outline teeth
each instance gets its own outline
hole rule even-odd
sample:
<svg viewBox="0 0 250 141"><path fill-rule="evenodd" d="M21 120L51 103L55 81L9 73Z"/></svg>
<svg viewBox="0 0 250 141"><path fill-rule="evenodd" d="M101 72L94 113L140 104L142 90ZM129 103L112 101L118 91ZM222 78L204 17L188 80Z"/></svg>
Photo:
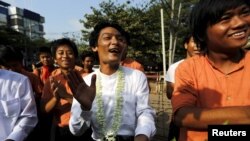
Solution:
<svg viewBox="0 0 250 141"><path fill-rule="evenodd" d="M237 33L233 34L233 37L241 36L245 34L246 33L242 31L242 32Z"/></svg>
<svg viewBox="0 0 250 141"><path fill-rule="evenodd" d="M108 51L113 52L118 52L118 49L111 49Z"/></svg>

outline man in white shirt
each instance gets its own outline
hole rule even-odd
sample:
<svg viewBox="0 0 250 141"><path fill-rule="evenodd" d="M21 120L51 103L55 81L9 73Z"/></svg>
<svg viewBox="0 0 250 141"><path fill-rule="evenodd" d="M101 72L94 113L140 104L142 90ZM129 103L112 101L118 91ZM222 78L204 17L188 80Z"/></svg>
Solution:
<svg viewBox="0 0 250 141"><path fill-rule="evenodd" d="M167 95L168 99L171 99L174 86L175 78L174 80L175 76L175 71L179 64L185 60L185 59L183 59L169 66L169 68L166 75L167 87ZM183 45L186 50L186 59L189 58L195 55L200 53L200 49L199 48L195 42L191 34L188 33L184 39L183 41Z"/></svg>
<svg viewBox="0 0 250 141"><path fill-rule="evenodd" d="M175 79L175 74L176 68L180 65L178 64L182 63L185 59L183 59L169 66L169 68L166 75L167 87L167 98L170 99L171 99L174 87ZM185 37L183 41L183 45L186 50L186 59L192 57L193 56L200 53L200 49L195 42L192 35L188 33ZM175 137L175 140L178 140L179 132L179 127L178 127L171 121L169 126L169 132L167 141L172 141Z"/></svg>
<svg viewBox="0 0 250 141"><path fill-rule="evenodd" d="M28 135L37 123L37 111L32 88L29 79L25 76L11 71L5 70L7 67L7 62L3 61L5 60L4 52L1 49L2 46L0 45L0 127L0 141L23 141Z"/></svg>
<svg viewBox="0 0 250 141"><path fill-rule="evenodd" d="M98 53L100 65L100 69L84 77L84 82L82 79L77 73L71 72L68 77L70 86L74 94L74 98L71 111L72 113L70 120L70 129L73 134L78 135L82 134L90 125L93 130L92 138L99 141L144 141L149 141L154 136L156 131L155 122L155 112L149 104L149 89L146 76L143 72L125 67L119 65L124 50L129 43L129 35L119 25L109 22L100 22L95 27L90 36L90 45L93 51Z"/></svg>

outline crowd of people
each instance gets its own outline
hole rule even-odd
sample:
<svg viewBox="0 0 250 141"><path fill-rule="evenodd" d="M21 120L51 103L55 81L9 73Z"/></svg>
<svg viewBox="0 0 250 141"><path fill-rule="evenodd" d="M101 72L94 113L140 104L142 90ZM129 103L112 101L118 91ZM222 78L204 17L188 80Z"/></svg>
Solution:
<svg viewBox="0 0 250 141"><path fill-rule="evenodd" d="M99 21L95 26L89 37L89 50L79 55L77 46L71 39L65 38L56 39L47 46L43 46L38 49L39 66L33 65L33 72L26 71L23 65L23 55L19 49L6 45L0 45L0 141L131 141L151 141L156 133L156 111L151 107L149 98L150 88L145 74L143 65L127 56L127 51L130 44L130 38L129 33L117 23L109 21ZM223 125L226 121L227 125L237 125L250 124L250 102L249 98L250 90L248 82L250 75L250 52L242 48L247 44L250 33L250 0L200 0L194 7L190 16L190 33L184 38L183 45L187 52L186 58L175 63L169 67L166 78L167 82L166 96L171 100L173 111L167 141L204 141L208 139L208 125ZM97 70L93 70L93 63L97 60L100 66ZM80 56L81 64L77 65L78 56Z"/></svg>

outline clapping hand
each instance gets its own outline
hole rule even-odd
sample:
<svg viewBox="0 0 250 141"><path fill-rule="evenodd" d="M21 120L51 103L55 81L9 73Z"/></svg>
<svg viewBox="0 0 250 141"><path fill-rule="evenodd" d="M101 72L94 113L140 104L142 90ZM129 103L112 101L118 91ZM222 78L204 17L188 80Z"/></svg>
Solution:
<svg viewBox="0 0 250 141"><path fill-rule="evenodd" d="M64 85L60 83L61 82L56 80L52 77L50 77L51 89L53 90L53 94L55 98L56 96L56 99L62 98L63 99L70 99L70 97L72 102L72 96L69 94L68 94Z"/></svg>
<svg viewBox="0 0 250 141"><path fill-rule="evenodd" d="M87 110L88 111L90 110L92 106L92 101L93 103L96 93L96 84L95 86L96 79L96 75L94 74L91 79L91 85L89 86L86 84L80 74L75 71L70 71L67 75L67 80L72 92L73 92L73 97L80 103L83 110Z"/></svg>

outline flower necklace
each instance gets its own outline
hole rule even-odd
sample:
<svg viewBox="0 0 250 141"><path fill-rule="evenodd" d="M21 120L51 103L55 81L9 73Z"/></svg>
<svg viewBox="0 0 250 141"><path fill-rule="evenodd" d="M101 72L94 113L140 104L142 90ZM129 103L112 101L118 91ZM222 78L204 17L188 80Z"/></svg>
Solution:
<svg viewBox="0 0 250 141"><path fill-rule="evenodd" d="M120 67L119 67L117 71L117 77L118 77L116 81L115 100L115 106L113 122L112 126L112 130L106 131L105 129L106 125L105 121L102 96L102 88L101 77L99 73L97 73L96 88L97 107L97 112L96 114L97 118L97 122L99 123L102 135L103 136L109 141L115 141L115 136L116 136L119 129L122 117L121 114L122 105L123 101L122 92L123 91L125 82L124 73Z"/></svg>

